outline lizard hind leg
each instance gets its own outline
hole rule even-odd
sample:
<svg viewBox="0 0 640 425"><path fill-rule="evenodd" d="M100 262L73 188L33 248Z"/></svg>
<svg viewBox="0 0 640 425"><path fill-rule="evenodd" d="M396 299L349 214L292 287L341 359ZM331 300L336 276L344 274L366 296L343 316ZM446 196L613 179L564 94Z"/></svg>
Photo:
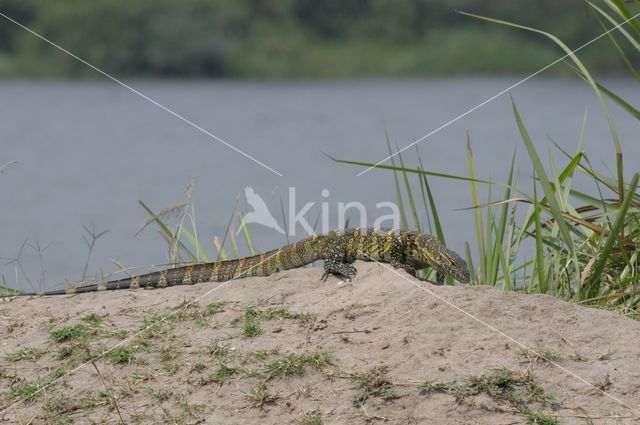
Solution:
<svg viewBox="0 0 640 425"><path fill-rule="evenodd" d="M337 275L343 278L344 280L349 281L356 276L357 272L356 268L352 265L348 263L331 259L327 259L324 263L324 273L322 277L322 281L326 281L326 280L330 274Z"/></svg>

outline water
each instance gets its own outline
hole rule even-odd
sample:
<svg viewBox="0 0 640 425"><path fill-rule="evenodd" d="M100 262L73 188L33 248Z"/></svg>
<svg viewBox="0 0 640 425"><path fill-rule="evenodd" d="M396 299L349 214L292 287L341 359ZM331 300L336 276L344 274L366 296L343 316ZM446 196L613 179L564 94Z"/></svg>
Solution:
<svg viewBox="0 0 640 425"><path fill-rule="evenodd" d="M517 81L517 77L416 80L382 80L331 82L130 82L137 89L283 174L278 176L112 82L60 82L0 81L0 163L19 161L0 176L0 258L16 257L24 241L28 241L22 257L25 272L36 287L43 281L48 288L57 288L81 277L88 250L82 240L83 226L110 231L98 240L87 269L90 274L117 270L113 260L127 266L163 263L167 258L166 244L152 228L133 236L147 217L137 200L143 200L157 211L184 200L184 186L195 179L194 197L199 236L212 253L211 237L223 234L239 193L248 185L264 198L276 218L280 219L280 193L286 205L289 187L295 187L298 210L307 202L316 202L306 217L313 226L324 201L330 213L329 228L337 225L337 202L361 201L367 207L371 221L382 212L375 209L376 202L396 200L392 174L377 169L357 178L361 168L333 163L322 152L344 159L376 162L387 156L384 134L403 147ZM549 137L573 153L585 110L589 112L584 145L594 165L606 175L615 168L610 134L591 89L576 79L534 79L512 91L524 120L544 157ZM530 177L523 146L513 118L509 96L495 100L419 144L425 167L433 171L466 175L466 131L470 131L480 177L502 179L507 172L512 153L516 147L525 179ZM433 178L432 182L450 247L463 252L464 242L473 238L473 220L471 211L455 211L470 205L469 188L465 183ZM637 122L615 106L611 107L623 147L628 175L637 170L640 147L637 140ZM258 250L271 249L287 242L283 235L254 224L251 228ZM637 105L640 99L635 82L615 79L606 85ZM8 284L20 288L29 288L24 274L5 260L0 269ZM415 165L415 149L406 151L407 165ZM38 243L43 250L42 259L33 248ZM300 226L296 238L306 236ZM242 197L239 208L248 210Z"/></svg>

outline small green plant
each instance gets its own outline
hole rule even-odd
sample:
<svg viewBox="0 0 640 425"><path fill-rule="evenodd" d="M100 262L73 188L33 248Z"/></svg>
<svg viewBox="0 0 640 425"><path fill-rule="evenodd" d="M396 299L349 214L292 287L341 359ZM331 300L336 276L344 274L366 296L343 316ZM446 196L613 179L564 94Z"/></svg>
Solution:
<svg viewBox="0 0 640 425"><path fill-rule="evenodd" d="M94 313L90 313L83 317L81 320L88 323L92 325L98 325L102 323L102 319L98 314Z"/></svg>
<svg viewBox="0 0 640 425"><path fill-rule="evenodd" d="M259 323L255 321L247 321L243 326L241 332L245 337L252 338L260 335L264 332L263 331Z"/></svg>
<svg viewBox="0 0 640 425"><path fill-rule="evenodd" d="M162 368L162 369L170 375L172 375L176 373L181 367L182 366L178 363L165 363Z"/></svg>
<svg viewBox="0 0 640 425"><path fill-rule="evenodd" d="M307 323L315 320L315 316L309 313L293 312L286 308L282 307L272 307L262 311L256 311L257 315L263 320L277 320L288 319L297 320L303 323Z"/></svg>
<svg viewBox="0 0 640 425"><path fill-rule="evenodd" d="M170 346L171 347L164 347L160 348L158 352L159 352L160 359L162 362L166 362L177 359L179 357L183 354L182 351Z"/></svg>
<svg viewBox="0 0 640 425"><path fill-rule="evenodd" d="M27 347L13 353L6 354L6 360L10 362L16 362L22 360L28 360L35 361L43 355L47 351L41 348L31 347Z"/></svg>
<svg viewBox="0 0 640 425"><path fill-rule="evenodd" d="M221 341L217 340L208 344L205 348L205 352L210 355L221 358L225 358L229 352L228 345Z"/></svg>
<svg viewBox="0 0 640 425"><path fill-rule="evenodd" d="M330 354L326 352L312 352L314 353L300 355L294 354L283 357L266 364L258 373L259 377L266 381L276 378L282 378L293 375L303 375L306 371L306 367L309 366L320 369L332 363L332 358Z"/></svg>
<svg viewBox="0 0 640 425"><path fill-rule="evenodd" d="M532 425L559 425L560 423L557 419L543 413L539 412L532 411L528 409L526 409L522 412L528 421Z"/></svg>
<svg viewBox="0 0 640 425"><path fill-rule="evenodd" d="M305 418L299 422L299 425L324 425L324 424L320 416L314 415Z"/></svg>
<svg viewBox="0 0 640 425"><path fill-rule="evenodd" d="M200 385L206 385L210 383L221 383L227 381L230 377L238 372L237 368L231 367L224 363L221 363L216 371L204 377L199 380Z"/></svg>
<svg viewBox="0 0 640 425"><path fill-rule="evenodd" d="M136 360L132 351L126 347L118 347L108 352L108 357L112 363L117 364L129 364Z"/></svg>
<svg viewBox="0 0 640 425"><path fill-rule="evenodd" d="M276 347L271 349L258 350L244 354L241 358L241 364L246 364L253 359L263 361L270 357L278 354L280 348Z"/></svg>
<svg viewBox="0 0 640 425"><path fill-rule="evenodd" d="M161 388L157 389L149 389L148 391L149 395L158 401L163 402L171 399L175 399L180 402L184 397L184 393L180 390L169 388Z"/></svg>
<svg viewBox="0 0 640 425"><path fill-rule="evenodd" d="M105 333L105 337L106 336L121 340L125 339L127 337L128 333L126 330L116 330L118 331L114 331Z"/></svg>
<svg viewBox="0 0 640 425"><path fill-rule="evenodd" d="M30 401L34 399L39 396L44 385L40 383L33 384L27 383L23 383L14 388L9 391L8 398L11 400L21 400Z"/></svg>
<svg viewBox="0 0 640 425"><path fill-rule="evenodd" d="M388 366L385 365L376 367L365 373L352 373L348 377L357 387L357 391L352 398L354 405L359 406L363 405L368 398L373 397L378 397L384 400L392 400L398 398L394 385L386 376L389 370Z"/></svg>
<svg viewBox="0 0 640 425"><path fill-rule="evenodd" d="M297 394L301 397L306 398L310 398L312 395L315 388L313 385L309 384L304 384L303 386L298 389Z"/></svg>
<svg viewBox="0 0 640 425"><path fill-rule="evenodd" d="M72 341L87 338L91 333L89 328L83 324L79 324L71 326L65 327L58 330L52 331L50 335L52 340L58 343Z"/></svg>
<svg viewBox="0 0 640 425"><path fill-rule="evenodd" d="M158 213L154 213L144 202L139 201L140 204L150 216L140 231L153 222L158 226L160 232L169 246L172 264L177 265L183 265L187 263L211 262L213 257L199 241L196 227L195 214L195 209L192 199L193 185L189 184L185 189L187 201L164 209ZM236 257L241 257L233 224L230 220L222 243L215 237L214 243L219 259L228 259L223 244L228 238L232 246L232 250ZM238 221L243 233L243 239L250 255L254 255L256 251L254 244L247 226L244 226L244 214L238 213ZM170 224L165 220L170 216L177 217L174 224ZM189 221L190 227L185 223Z"/></svg>
<svg viewBox="0 0 640 425"><path fill-rule="evenodd" d="M63 394L50 394L45 403L46 409L45 418L52 423L56 425L70 423L72 418L65 415L76 409L76 403L70 398Z"/></svg>
<svg viewBox="0 0 640 425"><path fill-rule="evenodd" d="M176 405L182 409L185 413L194 418L198 418L206 409L208 407L207 404L201 403L189 403L186 401L179 401Z"/></svg>
<svg viewBox="0 0 640 425"><path fill-rule="evenodd" d="M563 356L561 354L548 350L540 348L533 350L525 349L523 348L519 354L530 363L548 363L550 362L557 363L563 360Z"/></svg>
<svg viewBox="0 0 640 425"><path fill-rule="evenodd" d="M260 384L250 389L247 393L245 393L246 398L250 401L251 407L258 408L262 408L264 405L274 403L279 399L279 395L277 393L273 393L269 392L264 384Z"/></svg>
<svg viewBox="0 0 640 425"><path fill-rule="evenodd" d="M35 380L35 382L22 382L10 389L7 396L9 400L33 401L43 396L45 392L44 389L48 387L59 377L63 374L63 370L58 368L53 370L51 373L44 377L40 377Z"/></svg>
<svg viewBox="0 0 640 425"><path fill-rule="evenodd" d="M540 412L533 411L528 405L535 404L545 405L553 403L553 398L545 393L543 389L534 382L532 375L528 372L522 372L501 368L489 374L484 375L470 376L461 382L451 382L445 383L425 382L419 386L420 395L430 395L436 393L445 393L454 397L457 402L473 404L468 399L481 395L485 395L491 398L495 403L505 403L519 413L527 418L530 424L537 424L554 425L559 423L557 420Z"/></svg>
<svg viewBox="0 0 640 425"><path fill-rule="evenodd" d="M241 332L245 337L254 337L260 335L263 331L261 325L260 325L262 321L278 320L286 320L284 319L295 320L304 323L312 322L316 318L312 314L306 313L293 312L286 308L282 307L272 307L262 310L250 306L245 310L244 319L244 323Z"/></svg>
<svg viewBox="0 0 640 425"><path fill-rule="evenodd" d="M140 332L139 339L147 339L166 338L173 332L175 325L172 321L173 316L170 311L169 313L156 315L145 318L139 332Z"/></svg>

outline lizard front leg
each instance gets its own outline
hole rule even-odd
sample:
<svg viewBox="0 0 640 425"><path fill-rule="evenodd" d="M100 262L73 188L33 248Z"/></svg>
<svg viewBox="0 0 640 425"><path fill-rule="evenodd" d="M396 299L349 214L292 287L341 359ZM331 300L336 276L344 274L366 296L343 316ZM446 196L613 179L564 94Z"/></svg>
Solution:
<svg viewBox="0 0 640 425"><path fill-rule="evenodd" d="M325 282L330 273L331 274L342 276L344 280L349 281L356 276L357 272L356 268L352 265L341 260L338 261L334 259L327 259L324 263L324 273L321 279Z"/></svg>
<svg viewBox="0 0 640 425"><path fill-rule="evenodd" d="M327 257L324 262L324 273L321 280L325 281L330 274L338 275L347 281L349 281L356 276L357 271L353 265L346 258L346 240L344 236L339 236L328 246L327 253Z"/></svg>
<svg viewBox="0 0 640 425"><path fill-rule="evenodd" d="M413 266L400 261L392 261L390 264L395 268L400 268L404 270L409 274L414 277L416 276L416 270Z"/></svg>

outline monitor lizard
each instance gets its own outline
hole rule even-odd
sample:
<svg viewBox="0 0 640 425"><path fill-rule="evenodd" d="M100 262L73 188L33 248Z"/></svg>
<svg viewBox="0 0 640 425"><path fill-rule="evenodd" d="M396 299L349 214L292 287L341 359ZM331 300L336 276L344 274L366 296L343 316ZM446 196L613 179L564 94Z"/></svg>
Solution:
<svg viewBox="0 0 640 425"><path fill-rule="evenodd" d="M389 228L351 228L342 230L335 230L322 235L313 235L305 239L274 250L243 258L190 265L153 272L112 281L38 293L23 293L19 295L58 295L120 289L153 288L209 282L222 282L234 279L255 276L267 276L277 272L301 267L319 260L324 260L324 270L323 281L331 274L350 280L355 277L357 272L352 263L356 260L383 262L402 269L415 277L418 270L429 268L436 269L440 282L446 273L462 283L469 283L469 272L465 261L455 252L446 248L436 237L415 231Z"/></svg>

